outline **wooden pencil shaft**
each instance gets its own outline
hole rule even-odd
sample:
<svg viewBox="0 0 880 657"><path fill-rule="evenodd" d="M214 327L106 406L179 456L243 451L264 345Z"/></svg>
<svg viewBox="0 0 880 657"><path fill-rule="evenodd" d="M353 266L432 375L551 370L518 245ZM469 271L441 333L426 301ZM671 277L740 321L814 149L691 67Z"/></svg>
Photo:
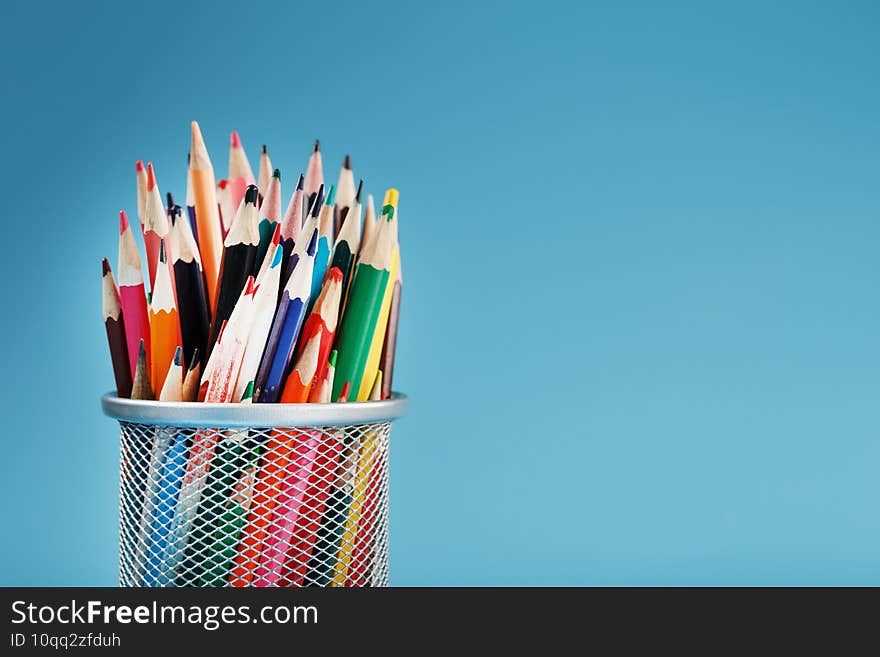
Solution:
<svg viewBox="0 0 880 657"><path fill-rule="evenodd" d="M400 280L396 280L394 284L391 301L390 312L381 354L379 368L383 372L382 387L382 398L386 399L391 395L396 348L397 335L402 287Z"/></svg>

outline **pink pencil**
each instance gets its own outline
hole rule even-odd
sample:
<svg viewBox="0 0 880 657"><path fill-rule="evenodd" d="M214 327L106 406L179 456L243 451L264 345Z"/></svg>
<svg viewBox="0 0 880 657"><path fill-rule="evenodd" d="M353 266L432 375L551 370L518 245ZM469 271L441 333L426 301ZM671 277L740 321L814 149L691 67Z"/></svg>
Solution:
<svg viewBox="0 0 880 657"><path fill-rule="evenodd" d="M313 151L310 157L307 168L304 183L304 191L307 204L311 205L315 197L320 186L323 185L323 170L321 153L319 140L315 140Z"/></svg>
<svg viewBox="0 0 880 657"><path fill-rule="evenodd" d="M230 137L229 168L229 174L227 178L230 194L230 205L232 209L238 208L248 186L256 183L248 159L238 133L233 131ZM231 224L232 216L223 219L227 226Z"/></svg>
<svg viewBox="0 0 880 657"><path fill-rule="evenodd" d="M148 312L140 258L126 213L120 210L120 230L118 260L119 286L122 310L125 323L126 343L132 373L136 371L140 340L144 340L147 364L148 369L150 362L150 334Z"/></svg>

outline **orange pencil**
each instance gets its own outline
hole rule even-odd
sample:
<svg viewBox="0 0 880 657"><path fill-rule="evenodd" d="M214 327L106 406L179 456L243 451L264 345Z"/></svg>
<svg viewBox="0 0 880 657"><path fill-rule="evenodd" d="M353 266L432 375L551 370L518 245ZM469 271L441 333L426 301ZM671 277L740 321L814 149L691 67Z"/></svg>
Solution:
<svg viewBox="0 0 880 657"><path fill-rule="evenodd" d="M317 380L316 374L318 367L322 330L319 326L313 336L305 342L305 346L296 362L294 367L287 379L280 401L284 403L306 403L313 383Z"/></svg>
<svg viewBox="0 0 880 657"><path fill-rule="evenodd" d="M198 238L212 313L215 309L219 267L222 256L223 242L217 200L214 171L198 123L193 120L190 166L190 171L192 178Z"/></svg>
<svg viewBox="0 0 880 657"><path fill-rule="evenodd" d="M343 274L338 267L333 267L327 272L323 286L310 314L303 325L297 357L301 354L309 340L320 331L321 335L321 342L318 357L318 370L315 377L315 382L316 393L326 375L329 355L332 348L337 327L342 295Z"/></svg>
<svg viewBox="0 0 880 657"><path fill-rule="evenodd" d="M152 294L149 313L151 350L151 372L150 379L153 385L159 385L166 380L167 373L177 349L181 344L181 338L178 313L174 298L171 281L168 272L167 259L164 239L160 245L156 276L156 284Z"/></svg>

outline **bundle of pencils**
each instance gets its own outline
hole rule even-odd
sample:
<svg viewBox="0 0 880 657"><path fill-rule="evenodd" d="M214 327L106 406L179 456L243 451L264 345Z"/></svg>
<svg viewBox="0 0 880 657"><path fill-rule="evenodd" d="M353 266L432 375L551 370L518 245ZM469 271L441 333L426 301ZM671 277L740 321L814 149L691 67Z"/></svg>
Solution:
<svg viewBox="0 0 880 657"><path fill-rule="evenodd" d="M296 182L282 215L282 172L272 167L266 146L261 147L258 181L254 177L240 136L231 132L228 176L218 182L199 125L193 121L186 179L186 211L175 204L170 193L164 206L154 165L136 162L137 214L141 231L120 211L118 285L107 260L102 260L103 313L118 396L165 401L243 402L244 390L251 390L246 403L296 403L370 400L378 384L380 399L391 395L401 285L397 189L388 189L377 217L362 180L356 185L350 157L345 155L337 185L325 188L320 142L315 142L304 174L283 179ZM147 261L145 273L134 233L140 232Z"/></svg>

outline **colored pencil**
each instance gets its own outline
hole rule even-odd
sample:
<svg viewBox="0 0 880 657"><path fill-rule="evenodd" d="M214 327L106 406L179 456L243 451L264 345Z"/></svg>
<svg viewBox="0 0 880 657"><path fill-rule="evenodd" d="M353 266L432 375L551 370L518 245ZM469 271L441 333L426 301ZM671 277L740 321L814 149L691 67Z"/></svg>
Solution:
<svg viewBox="0 0 880 657"><path fill-rule="evenodd" d="M322 587L330 583L337 558L338 549L345 527L346 515L352 501L353 484L358 459L355 444L350 444L343 450L332 487L329 492L325 513L316 537L314 552L309 564L305 581L306 585Z"/></svg>
<svg viewBox="0 0 880 657"><path fill-rule="evenodd" d="M260 191L259 199L261 204L266 193L273 170L271 161L266 144L262 145L258 171L258 179L257 184Z"/></svg>
<svg viewBox="0 0 880 657"><path fill-rule="evenodd" d="M338 352L335 349L331 351L325 367L325 375L320 381L319 385L313 387L308 400L311 403L330 403L332 400L332 389Z"/></svg>
<svg viewBox="0 0 880 657"><path fill-rule="evenodd" d="M300 235L303 221L303 196L304 176L300 174L296 187L290 200L281 223L281 241L283 252L281 267L282 272L286 271L288 262L294 246Z"/></svg>
<svg viewBox="0 0 880 657"><path fill-rule="evenodd" d="M140 258L126 213L120 210L120 232L118 258L119 288L123 316L125 320L126 341L131 372L136 372L140 340L144 341L146 360L149 368L150 356L150 331L146 298Z"/></svg>
<svg viewBox="0 0 880 657"><path fill-rule="evenodd" d="M142 230L144 224L147 181L147 173L142 160L136 160L136 180L137 202L137 214Z"/></svg>
<svg viewBox="0 0 880 657"><path fill-rule="evenodd" d="M181 400L187 402L193 402L197 401L200 379L201 379L200 364L201 351L197 347L192 355L184 380L182 389Z"/></svg>
<svg viewBox="0 0 880 657"><path fill-rule="evenodd" d="M308 164L305 176L304 190L306 205L310 206L313 202L319 187L324 184L322 160L319 140L315 140L314 146Z"/></svg>
<svg viewBox="0 0 880 657"><path fill-rule="evenodd" d="M260 269L269 247L276 226L281 220L281 175L279 170L275 169L265 192L263 201L259 208L259 215L260 219L258 225L259 241L253 271L255 277Z"/></svg>
<svg viewBox="0 0 880 657"><path fill-rule="evenodd" d="M354 272L349 295L339 329L336 346L339 352L334 390L334 398L338 394L345 382L350 382L352 394L357 401L367 400L378 367L373 369L373 376L368 376L368 361L374 336L377 332L384 338L385 326L380 321L389 281L395 264L396 242L395 212L397 203L397 190L388 190L375 236L364 248ZM368 384L363 384L364 378L368 378Z"/></svg>
<svg viewBox="0 0 880 657"><path fill-rule="evenodd" d="M158 487L152 517L149 523L151 533L147 544L149 557L146 565L145 586L166 586L172 583L176 574L168 568L167 554L175 551L175 546L167 542L182 480L185 473L187 458L187 437L185 433L180 433L172 437L167 447L158 478Z"/></svg>
<svg viewBox="0 0 880 657"><path fill-rule="evenodd" d="M300 257L304 254L309 242L311 236L318 228L318 219L322 210L324 201L324 187L321 185L314 200L310 205L304 222L301 229L299 241L295 244L293 249L282 273L281 286L285 286L289 277Z"/></svg>
<svg viewBox="0 0 880 657"><path fill-rule="evenodd" d="M298 260L282 293L265 348L255 381L255 396L260 404L277 402L280 396L305 316L309 299L317 237L317 231L313 231L310 241L305 253Z"/></svg>
<svg viewBox="0 0 880 657"><path fill-rule="evenodd" d="M342 274L342 299L346 298L351 277L361 238L361 207L360 198L364 181L360 181L354 198L350 207L346 208L345 217L340 230L337 235L333 250L330 266L338 268Z"/></svg>
<svg viewBox="0 0 880 657"><path fill-rule="evenodd" d="M307 344L319 331L321 335L320 347L317 356L318 368L315 379L315 386L318 387L325 377L329 354L332 348L338 321L342 289L342 274L337 267L333 267L328 272L320 293L302 328L298 349L296 355L297 359L301 356ZM286 401L283 394L282 401Z"/></svg>
<svg viewBox="0 0 880 657"><path fill-rule="evenodd" d="M217 295L218 274L223 248L223 242L217 202L214 172L198 123L194 121L192 125L192 134L190 171L197 225L198 241L205 273L209 299L213 313Z"/></svg>
<svg viewBox="0 0 880 657"><path fill-rule="evenodd" d="M402 290L402 270L399 265L397 273L397 278L393 286L387 325L382 347L379 367L383 374L383 381L381 395L381 399L387 399L391 396L395 357L400 308L400 302Z"/></svg>
<svg viewBox="0 0 880 657"><path fill-rule="evenodd" d="M245 194L247 187L256 183L250 164L237 131L233 131L230 136L229 167L229 172L227 178L230 190L232 208L238 208Z"/></svg>
<svg viewBox="0 0 880 657"><path fill-rule="evenodd" d="M333 582L329 585L341 587L345 585L355 546L358 528L365 519L362 517L367 493L367 486L372 468L376 450L376 437L374 432L367 432L361 438L358 453L358 460L351 502L347 513L344 530L340 539L339 549L333 574ZM378 372L371 387L371 395L379 399L381 392L381 372Z"/></svg>
<svg viewBox="0 0 880 657"><path fill-rule="evenodd" d="M319 439L315 464L308 479L308 487L305 493L305 505L295 521L289 542L290 546L282 560L278 582L279 586L302 586L310 562L313 556L321 521L325 514L327 500L336 477L336 473L343 447L339 432L315 436ZM321 384L312 387L312 393L318 392L317 403L329 403L335 366L336 352L330 354L330 361L327 368L327 376Z"/></svg>
<svg viewBox="0 0 880 657"><path fill-rule="evenodd" d="M179 316L173 294L172 285L168 271L165 241L161 240L156 277L156 285L151 297L149 316L152 351L151 360L151 380L155 385L165 381L168 369L177 348L181 343Z"/></svg>
<svg viewBox="0 0 880 657"><path fill-rule="evenodd" d="M172 236L172 258L183 349L184 353L184 362L190 363L195 352L205 353L210 329L210 312L204 273L199 252L188 222L179 206L173 206L171 212Z"/></svg>
<svg viewBox="0 0 880 657"><path fill-rule="evenodd" d="M236 553L244 524L251 507L257 478L257 468L260 451L258 438L249 435L244 441L243 447L246 463L229 499L223 503L222 512L216 523L210 550L204 558L205 565L200 584L204 586L225 586ZM253 387L248 386L240 403L248 403L252 401Z"/></svg>
<svg viewBox="0 0 880 657"><path fill-rule="evenodd" d="M374 431L370 430L365 435L363 450L373 455L367 464L367 469L360 481L356 477L355 492L355 499L361 497L358 493L358 484L363 483L363 500L360 507L360 516L357 523L354 543L349 555L350 560L344 581L344 587L364 586L371 566L371 558L374 539L377 506L386 463L384 454L377 449L376 441L377 437ZM369 399L375 401L381 399L384 379L383 372L379 369ZM336 583L343 581L340 576Z"/></svg>
<svg viewBox="0 0 880 657"><path fill-rule="evenodd" d="M362 377L356 400L363 401L369 398L378 369L389 317L394 284L397 279L400 259L397 229L398 223L397 200L397 190L388 190L383 204L382 219L383 227L393 245L390 273L383 293L377 322L373 330Z"/></svg>
<svg viewBox="0 0 880 657"><path fill-rule="evenodd" d="M207 477L193 524L190 530L182 569L187 574L185 584L196 584L208 575L220 555L214 553L215 532L225 524L223 518L225 504L240 478L246 464L246 442L250 440L248 430L228 430L218 441L213 458L207 472Z"/></svg>
<svg viewBox="0 0 880 657"><path fill-rule="evenodd" d="M312 386L315 380L319 362L319 354L321 347L321 337L323 332L320 324L314 333L306 340L303 348L295 362L293 369L288 376L280 399L281 403L306 403Z"/></svg>
<svg viewBox="0 0 880 657"><path fill-rule="evenodd" d="M336 188L336 201L334 207L333 232L334 236L338 236L345 218L355 199L356 191L353 172L351 168L350 160L350 156L346 155L341 168Z"/></svg>
<svg viewBox="0 0 880 657"><path fill-rule="evenodd" d="M188 152L187 157L187 176L185 200L187 215L195 242L199 246L198 225L196 217L195 204L193 192L192 173L190 165L190 156Z"/></svg>
<svg viewBox="0 0 880 657"><path fill-rule="evenodd" d="M288 474L277 497L277 503L270 530L267 534L261 551L259 564L254 572L258 585L269 586L276 585L282 575L294 535L307 523L309 508L319 501L306 496L307 492L317 483L315 477L319 460L318 455L322 440L322 432L313 430L298 430L295 435ZM316 335L311 341L288 379L299 380L298 399L303 402L307 399L308 391L316 370L320 336Z"/></svg>
<svg viewBox="0 0 880 657"><path fill-rule="evenodd" d="M316 299L320 291L326 271L329 265L334 238L333 233L333 212L335 193L335 189L331 184L318 221L319 234L318 238L311 292L311 299Z"/></svg>
<svg viewBox="0 0 880 657"><path fill-rule="evenodd" d="M160 242L165 241L170 255L170 247L169 240L170 226L163 201L157 183L152 163L147 163L147 180L144 221L142 229L149 272L149 278L151 295L155 292L156 271ZM171 268L166 262L166 268Z"/></svg>
<svg viewBox="0 0 880 657"><path fill-rule="evenodd" d="M137 400L155 400L155 396L150 379L149 367L147 363L147 359L145 342L142 338L139 343L136 366L132 389L131 398Z"/></svg>
<svg viewBox="0 0 880 657"><path fill-rule="evenodd" d="M275 228L265 257L256 275L256 281L259 286L274 259L276 254L276 250L280 248L280 236L281 226L280 222L275 224ZM280 266L283 255L283 250L278 250L279 260L279 282L280 280Z"/></svg>
<svg viewBox="0 0 880 657"><path fill-rule="evenodd" d="M159 401L182 401L184 372L183 371L183 348L178 346L175 351L165 379L159 395Z"/></svg>
<svg viewBox="0 0 880 657"><path fill-rule="evenodd" d="M234 396L236 383L238 378L254 316L252 311L254 299L257 290L253 276L249 276L231 315L215 348L217 354L212 354L213 363L203 376L203 383L208 376L208 384L205 401L219 403L229 403L239 398Z"/></svg>
<svg viewBox="0 0 880 657"><path fill-rule="evenodd" d="M111 358L117 392L117 396L127 398L131 396L132 384L132 375L128 352L120 295L108 261L105 257L102 261L102 310Z"/></svg>
<svg viewBox="0 0 880 657"><path fill-rule="evenodd" d="M245 391L249 388L253 388L265 345L270 332L275 311L280 281L280 266L282 253L280 249L276 249L271 263L266 273L258 283L258 287L253 302L253 321L247 342L234 393L234 398L245 398Z"/></svg>
<svg viewBox="0 0 880 657"><path fill-rule="evenodd" d="M257 187L251 184L242 200L226 238L219 273L217 298L214 304L214 312L207 350L209 357L217 338L222 322L229 318L240 296L246 280L253 272L259 237L256 227L257 201Z"/></svg>

